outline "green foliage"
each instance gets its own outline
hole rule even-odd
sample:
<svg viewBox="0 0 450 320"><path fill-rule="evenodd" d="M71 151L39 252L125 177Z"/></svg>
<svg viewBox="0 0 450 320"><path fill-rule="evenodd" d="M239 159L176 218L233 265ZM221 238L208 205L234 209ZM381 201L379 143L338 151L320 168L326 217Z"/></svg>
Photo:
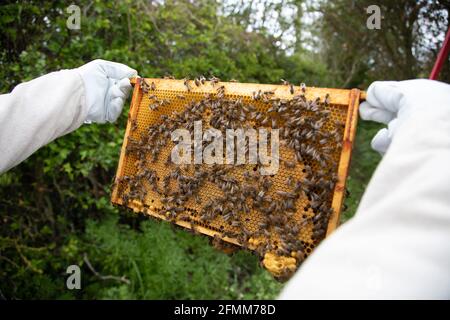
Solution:
<svg viewBox="0 0 450 320"><path fill-rule="evenodd" d="M341 87L354 87L362 84L367 86L374 80L401 80L419 77L427 78L430 73L438 52L442 46L445 33L449 28L450 22L448 18L450 11L450 5L448 1L406 0L395 1L385 0L374 1L370 0L336 0L334 1L321 1L313 2L316 10L322 12L322 18L318 24L320 44L323 48L322 52L323 58L330 67L330 73L333 77L333 85ZM382 16L381 23L381 29L367 29L366 22L369 16L365 9L372 5L377 5ZM442 70L440 80L450 82L450 57L448 57L446 66Z"/></svg>
<svg viewBox="0 0 450 320"><path fill-rule="evenodd" d="M122 284L118 286L114 281L104 282L100 288L95 278L92 284L87 284L85 289L87 297L107 298L160 299L204 299L243 298L248 297L273 298L273 293L281 286L275 283L267 273L260 268L255 260L249 253L239 253L233 256L228 256L214 249L205 237L194 236L183 230L175 230L166 223L151 221L142 222L139 233L125 225L118 225L116 218L106 219L100 223L89 221L86 233L88 254L93 265L99 265L101 274L123 275L131 281L130 285ZM263 289L252 287L251 282L256 282Z"/></svg>

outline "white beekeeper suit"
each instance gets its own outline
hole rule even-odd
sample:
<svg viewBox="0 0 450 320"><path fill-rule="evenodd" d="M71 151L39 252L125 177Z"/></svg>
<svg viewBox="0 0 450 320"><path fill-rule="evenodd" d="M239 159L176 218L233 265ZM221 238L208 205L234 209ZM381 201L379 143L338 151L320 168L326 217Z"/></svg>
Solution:
<svg viewBox="0 0 450 320"><path fill-rule="evenodd" d="M54 72L25 83L16 86L11 93L0 95L0 173L4 172L23 161L38 149L57 138L75 130L85 122L94 122L99 123L114 122L120 114L125 100L131 88L129 78L137 75L136 71L122 64L101 60L96 60L76 69Z"/></svg>
<svg viewBox="0 0 450 320"><path fill-rule="evenodd" d="M375 82L368 89L366 102L360 106L361 118L388 124L388 128L380 130L372 142L372 147L384 155L368 186L355 216L322 242L286 286L280 296L281 299L398 299L403 298L450 299L450 85L430 80L410 80L399 82Z"/></svg>
<svg viewBox="0 0 450 320"><path fill-rule="evenodd" d="M450 85L424 79L399 82L376 82L369 87L366 102L362 104L360 110L362 119L388 123L388 129L381 130L372 141L373 148L385 154L368 187L355 217L341 227L322 243L306 261L285 288L280 297L284 299L336 298L450 298ZM136 71L120 64L100 60L96 60L77 69L55 72L17 86L11 93L0 96L0 173L18 164L39 148L55 139L76 129L85 122L114 122L120 114L124 101L131 87L128 78L136 75Z"/></svg>

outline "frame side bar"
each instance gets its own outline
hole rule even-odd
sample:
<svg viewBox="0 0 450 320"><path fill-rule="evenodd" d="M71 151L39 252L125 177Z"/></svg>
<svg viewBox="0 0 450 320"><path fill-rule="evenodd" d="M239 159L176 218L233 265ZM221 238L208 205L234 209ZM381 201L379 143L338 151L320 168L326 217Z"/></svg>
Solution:
<svg viewBox="0 0 450 320"><path fill-rule="evenodd" d="M328 237L339 225L341 210L344 199L346 180L348 175L352 151L354 141L356 132L358 117L358 113L360 98L360 89L352 89L350 93L348 110L344 133L342 151L338 167L338 181L335 187L332 203L333 214L331 216L329 220L326 236Z"/></svg>

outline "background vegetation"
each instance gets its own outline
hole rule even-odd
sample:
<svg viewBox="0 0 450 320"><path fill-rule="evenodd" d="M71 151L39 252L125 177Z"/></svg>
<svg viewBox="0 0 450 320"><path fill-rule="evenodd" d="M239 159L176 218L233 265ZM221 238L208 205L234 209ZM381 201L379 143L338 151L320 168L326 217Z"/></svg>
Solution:
<svg viewBox="0 0 450 320"><path fill-rule="evenodd" d="M137 69L142 76L159 77L169 74L178 77L213 74L223 79L235 78L245 82L278 83L280 78L315 86L366 88L374 80L427 77L449 24L450 3L446 1L282 0L238 1L160 0L72 1L82 7L81 30L67 30L66 25L68 1L1 1L0 10L0 92L6 93L19 83L62 68L74 68L96 58L118 61ZM125 111L118 123L111 125L87 125L43 148L19 166L0 176L0 298L115 298L157 299L168 298L274 298L283 286L260 267L257 258L245 251L229 256L210 247L206 238L195 237L185 231L175 230L165 223L151 221L111 206L109 201L110 187L118 160L127 115ZM343 216L344 222L354 214L361 196L380 157L370 149L370 139L380 126L360 122L348 184L351 195L347 202L348 209ZM65 270L71 263L82 266L82 290L67 291ZM383 15L381 30L367 30L365 7L378 3ZM441 79L450 81L448 61Z"/></svg>

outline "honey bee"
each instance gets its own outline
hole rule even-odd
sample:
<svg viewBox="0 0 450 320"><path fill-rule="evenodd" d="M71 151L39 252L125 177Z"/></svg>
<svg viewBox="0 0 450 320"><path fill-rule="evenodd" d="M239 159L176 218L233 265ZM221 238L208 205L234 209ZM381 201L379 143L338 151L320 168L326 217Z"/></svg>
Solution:
<svg viewBox="0 0 450 320"><path fill-rule="evenodd" d="M265 117L261 122L262 125L267 125L269 121L269 117Z"/></svg>
<svg viewBox="0 0 450 320"><path fill-rule="evenodd" d="M198 232L197 227L194 221L192 220L190 220L190 228L193 233L197 235L198 233L199 235L199 230Z"/></svg>
<svg viewBox="0 0 450 320"><path fill-rule="evenodd" d="M284 165L285 163L286 168L291 169L295 168L296 164L294 161L284 160L283 161Z"/></svg>
<svg viewBox="0 0 450 320"><path fill-rule="evenodd" d="M222 86L218 88L217 91L217 96L220 100L221 99L224 97L225 88L226 87Z"/></svg>
<svg viewBox="0 0 450 320"><path fill-rule="evenodd" d="M183 213L185 214L181 214L177 215L177 220L179 221L183 221L187 222L190 221L190 217L189 214Z"/></svg>
<svg viewBox="0 0 450 320"><path fill-rule="evenodd" d="M122 202L124 205L128 205L131 199L130 200L130 195L131 194L127 193L123 195L122 198Z"/></svg>
<svg viewBox="0 0 450 320"><path fill-rule="evenodd" d="M260 112L257 112L257 111L253 113L254 117L251 117L256 121L260 120L263 116L264 115Z"/></svg>
<svg viewBox="0 0 450 320"><path fill-rule="evenodd" d="M344 128L345 127L345 123L343 121L337 120L335 122L336 127L340 128Z"/></svg>
<svg viewBox="0 0 450 320"><path fill-rule="evenodd" d="M300 84L301 90L304 94L306 91L306 87L305 83L302 83Z"/></svg>
<svg viewBox="0 0 450 320"><path fill-rule="evenodd" d="M213 76L209 79L211 82L211 84L213 87L220 82L220 79L214 76Z"/></svg>
<svg viewBox="0 0 450 320"><path fill-rule="evenodd" d="M324 100L324 104L327 105L329 105L330 100L330 96L329 93L326 93Z"/></svg>
<svg viewBox="0 0 450 320"><path fill-rule="evenodd" d="M153 111L154 111L158 110L159 104L157 103L150 103L149 105L149 109Z"/></svg>
<svg viewBox="0 0 450 320"><path fill-rule="evenodd" d="M141 78L140 85L141 90L145 93L149 92L150 86L146 80L145 78Z"/></svg>
<svg viewBox="0 0 450 320"><path fill-rule="evenodd" d="M292 187L294 184L294 178L293 180L292 176L288 176L288 178L286 180L286 185L290 187Z"/></svg>
<svg viewBox="0 0 450 320"><path fill-rule="evenodd" d="M296 250L298 251L293 251L291 254L292 257L296 258L297 261L303 261L305 259L305 255L303 251L301 250Z"/></svg>
<svg viewBox="0 0 450 320"><path fill-rule="evenodd" d="M237 220L235 220L231 222L231 226L234 227L239 227L243 224L239 221Z"/></svg>
<svg viewBox="0 0 450 320"><path fill-rule="evenodd" d="M264 190L268 191L271 187L273 184L273 183L270 179L266 177L267 178L262 179L262 186L263 190Z"/></svg>
<svg viewBox="0 0 450 320"><path fill-rule="evenodd" d="M138 124L136 119L132 119L134 120L131 120L131 131L135 131L138 127Z"/></svg>
<svg viewBox="0 0 450 320"><path fill-rule="evenodd" d="M325 230L321 229L323 230L320 230L313 232L312 239L316 240L322 238L324 236L325 232Z"/></svg>
<svg viewBox="0 0 450 320"><path fill-rule="evenodd" d="M187 91L190 92L192 88L190 85L189 80L188 78L184 78L183 81L184 86L185 86Z"/></svg>
<svg viewBox="0 0 450 320"><path fill-rule="evenodd" d="M259 91L254 91L252 95L253 100L258 100L260 99L262 94L261 90L257 90Z"/></svg>
<svg viewBox="0 0 450 320"><path fill-rule="evenodd" d="M260 229L267 229L269 226L267 222L260 222L258 225Z"/></svg>
<svg viewBox="0 0 450 320"><path fill-rule="evenodd" d="M277 193L275 194L277 194L282 197L285 198L289 198L293 199L298 197L297 196L295 193L291 192L288 192L279 190L275 192Z"/></svg>

